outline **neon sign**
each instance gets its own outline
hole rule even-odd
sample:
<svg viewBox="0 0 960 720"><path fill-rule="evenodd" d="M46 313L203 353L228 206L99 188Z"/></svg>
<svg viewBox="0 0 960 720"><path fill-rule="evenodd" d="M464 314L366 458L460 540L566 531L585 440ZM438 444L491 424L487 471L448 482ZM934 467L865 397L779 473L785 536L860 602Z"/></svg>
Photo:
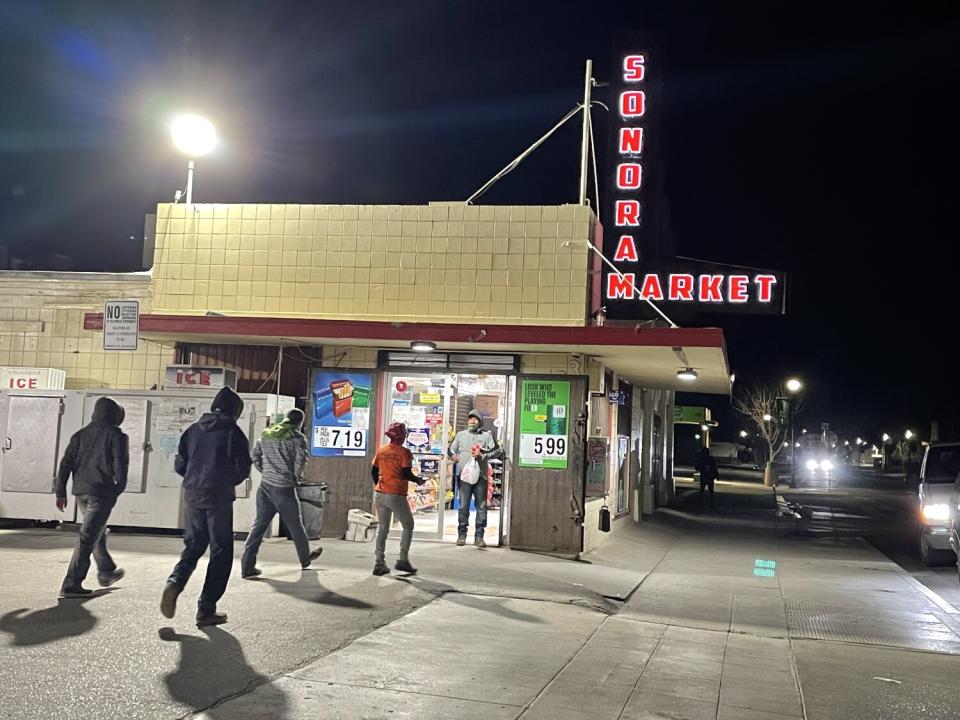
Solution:
<svg viewBox="0 0 960 720"><path fill-rule="evenodd" d="M632 49L618 55L613 66L620 69L613 85L612 123L609 146L611 172L603 236L604 253L618 269L619 273L605 266L595 295L610 319L639 319L649 317L648 299L672 313L754 313L780 314L785 311L786 277L780 273L674 257L669 242L662 237L669 231L650 214L662 206L659 196L663 173L656 165L656 123L659 100L658 86L650 72L648 53Z"/></svg>

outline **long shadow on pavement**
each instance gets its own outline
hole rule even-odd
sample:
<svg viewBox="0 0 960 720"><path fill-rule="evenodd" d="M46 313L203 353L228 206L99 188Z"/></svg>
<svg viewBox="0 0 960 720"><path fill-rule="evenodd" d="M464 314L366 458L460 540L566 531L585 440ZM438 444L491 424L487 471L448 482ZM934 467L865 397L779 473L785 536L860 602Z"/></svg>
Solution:
<svg viewBox="0 0 960 720"><path fill-rule="evenodd" d="M316 571L306 570L301 573L300 579L293 581L286 581L260 576L254 582L262 583L268 585L278 592L306 602L361 609L373 609L373 605L365 601L336 593L323 587L320 581Z"/></svg>
<svg viewBox="0 0 960 720"><path fill-rule="evenodd" d="M195 711L205 711L206 717L236 720L245 717L267 717L281 720L286 717L288 706L286 695L248 664L239 641L234 636L218 627L212 626L201 629L205 636L179 634L169 627L161 628L158 634L163 641L181 643L181 653L179 665L175 671L166 675L164 681L171 698L190 707ZM249 712L233 707L211 706L224 700L256 688L256 693L247 705Z"/></svg>
<svg viewBox="0 0 960 720"><path fill-rule="evenodd" d="M543 619L537 616L511 609L504 604L511 598L496 598L462 593L452 586L441 583L420 578L410 575L395 577L400 582L406 583L424 592L437 596L454 603L476 610L488 612L509 619L532 623L545 623Z"/></svg>
<svg viewBox="0 0 960 720"><path fill-rule="evenodd" d="M57 605L32 612L27 608L21 608L7 613L0 617L0 630L13 636L12 646L28 646L39 645L71 637L79 636L90 631L96 626L98 619L86 607L87 602L110 593L114 588L96 590L90 597L73 599L59 599Z"/></svg>

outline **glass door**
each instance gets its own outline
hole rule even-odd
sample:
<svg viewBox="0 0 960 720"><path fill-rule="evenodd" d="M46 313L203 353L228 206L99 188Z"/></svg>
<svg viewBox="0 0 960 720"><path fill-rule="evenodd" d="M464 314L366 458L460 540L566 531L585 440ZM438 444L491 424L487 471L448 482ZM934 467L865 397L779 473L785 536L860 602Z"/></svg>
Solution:
<svg viewBox="0 0 960 720"><path fill-rule="evenodd" d="M412 452L414 459L414 473L427 480L421 486L410 483L407 499L415 520L415 537L430 539L442 539L444 511L448 481L448 469L445 457L450 426L449 419L452 385L450 375L439 373L396 372L389 374L384 389L384 408L382 433L391 422L403 422L408 428L406 447ZM391 531L399 532L399 525L395 520Z"/></svg>

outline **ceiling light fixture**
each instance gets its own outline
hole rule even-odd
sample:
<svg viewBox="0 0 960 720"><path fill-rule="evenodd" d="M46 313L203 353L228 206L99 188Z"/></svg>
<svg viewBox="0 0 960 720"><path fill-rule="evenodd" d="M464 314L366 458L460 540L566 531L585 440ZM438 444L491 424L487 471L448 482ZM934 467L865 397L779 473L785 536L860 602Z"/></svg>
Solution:
<svg viewBox="0 0 960 720"><path fill-rule="evenodd" d="M681 369L677 371L677 377L681 380L687 382L691 382L696 380L698 376L696 371L693 368L687 367Z"/></svg>
<svg viewBox="0 0 960 720"><path fill-rule="evenodd" d="M415 340L410 343L411 350L415 352L426 353L432 352L436 350L436 344L432 342L419 340Z"/></svg>

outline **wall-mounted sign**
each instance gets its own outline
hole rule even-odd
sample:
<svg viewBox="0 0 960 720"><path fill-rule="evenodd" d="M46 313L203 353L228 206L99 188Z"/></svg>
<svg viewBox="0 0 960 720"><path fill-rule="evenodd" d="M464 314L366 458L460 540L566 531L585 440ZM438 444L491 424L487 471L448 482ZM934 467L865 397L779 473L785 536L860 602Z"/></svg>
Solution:
<svg viewBox="0 0 960 720"><path fill-rule="evenodd" d="M532 380L523 380L521 384L520 409L520 466L556 469L566 469L568 460L569 399L570 393L570 381Z"/></svg>
<svg viewBox="0 0 960 720"><path fill-rule="evenodd" d="M311 453L315 456L347 456L362 457L366 455L370 417L370 408L372 377L370 373L351 373L318 371L313 375L311 426Z"/></svg>
<svg viewBox="0 0 960 720"><path fill-rule="evenodd" d="M135 351L138 347L139 317L139 301L109 300L104 303L103 326L103 349L107 351Z"/></svg>
<svg viewBox="0 0 960 720"><path fill-rule="evenodd" d="M236 389L236 370L219 367L207 367L183 365L172 365L165 368L164 385L165 389L175 388L204 390L209 389L219 389L225 387Z"/></svg>
<svg viewBox="0 0 960 720"><path fill-rule="evenodd" d="M648 303L653 303L669 316L686 317L706 313L725 313L783 314L786 301L786 276L781 272L753 269L674 257L665 216L656 217L655 213L664 204L659 196L662 172L655 161L657 118L660 94L658 79L650 74L649 53L635 46L616 54L617 73L613 81L615 106L612 116L609 149L611 171L602 242L604 255L616 266L617 272L604 263L598 297L609 319L644 319L657 316Z"/></svg>

